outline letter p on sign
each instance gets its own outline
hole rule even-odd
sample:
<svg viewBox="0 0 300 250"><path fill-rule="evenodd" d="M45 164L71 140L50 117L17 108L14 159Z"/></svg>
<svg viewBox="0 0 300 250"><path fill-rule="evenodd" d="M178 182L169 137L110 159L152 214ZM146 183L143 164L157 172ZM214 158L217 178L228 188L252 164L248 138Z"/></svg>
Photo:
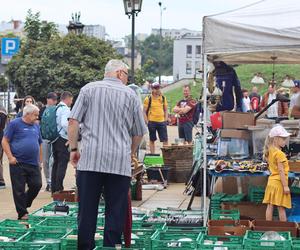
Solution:
<svg viewBox="0 0 300 250"><path fill-rule="evenodd" d="M5 54L9 54L10 51L14 51L16 47L16 42L13 40L6 40L5 50Z"/></svg>

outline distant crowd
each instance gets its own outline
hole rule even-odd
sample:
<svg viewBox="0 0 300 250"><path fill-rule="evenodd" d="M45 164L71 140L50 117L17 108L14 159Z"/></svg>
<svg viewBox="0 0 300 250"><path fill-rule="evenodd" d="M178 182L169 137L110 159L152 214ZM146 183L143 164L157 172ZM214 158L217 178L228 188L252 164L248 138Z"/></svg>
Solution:
<svg viewBox="0 0 300 250"><path fill-rule="evenodd" d="M297 117L298 111L300 108L300 80L294 80L294 87L291 88L289 94L287 89L283 88L277 89L275 84L271 83L269 84L267 92L263 96L259 96L257 87L253 86L251 93L246 89L242 89L243 98L242 107L242 112L258 112L262 110L274 100L278 98L281 99L266 110L266 118L272 119L276 119L281 117L285 117L292 116ZM284 97L285 100L290 99L290 102L284 101Z"/></svg>

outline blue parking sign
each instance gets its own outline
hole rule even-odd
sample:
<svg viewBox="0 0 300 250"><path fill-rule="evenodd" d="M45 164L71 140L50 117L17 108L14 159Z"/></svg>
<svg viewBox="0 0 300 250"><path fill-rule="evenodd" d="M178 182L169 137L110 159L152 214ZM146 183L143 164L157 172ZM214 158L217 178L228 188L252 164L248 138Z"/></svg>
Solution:
<svg viewBox="0 0 300 250"><path fill-rule="evenodd" d="M1 45L1 62L2 64L6 64L11 60L12 56L16 54L19 50L20 46L20 39L18 38L2 38Z"/></svg>
<svg viewBox="0 0 300 250"><path fill-rule="evenodd" d="M1 55L4 56L12 56L18 52L19 51L20 43L20 39L18 38L2 38L1 48Z"/></svg>

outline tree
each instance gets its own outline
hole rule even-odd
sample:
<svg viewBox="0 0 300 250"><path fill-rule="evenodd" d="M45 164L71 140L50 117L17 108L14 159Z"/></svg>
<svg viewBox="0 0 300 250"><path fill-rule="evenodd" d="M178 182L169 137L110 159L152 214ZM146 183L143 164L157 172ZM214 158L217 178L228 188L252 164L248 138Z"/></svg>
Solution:
<svg viewBox="0 0 300 250"><path fill-rule="evenodd" d="M8 74L12 82L15 86L19 95L22 96L30 94L38 100L43 100L46 95L49 91L55 91L59 93L64 90L69 90L76 96L79 92L80 88L91 81L102 79L105 65L109 59L119 57L111 45L101 40L95 38L91 38L84 35L79 35L70 34L64 37L53 37L48 42L38 41L33 49L26 48L26 46L22 47L20 53L15 57L11 61L8 65Z"/></svg>
<svg viewBox="0 0 300 250"><path fill-rule="evenodd" d="M157 76L159 73L159 60L161 60L161 71L162 75L172 75L173 53L173 40L169 38L162 38L161 51L159 44L160 40L160 36L154 35L150 35L152 36L147 37L144 42L138 42L138 48L142 55L142 67L145 74L145 78L152 76Z"/></svg>
<svg viewBox="0 0 300 250"><path fill-rule="evenodd" d="M28 40L32 40L29 42L33 43L40 40L46 42L53 36L57 36L58 34L57 26L52 22L42 21L40 21L40 12L38 12L34 14L31 9L29 9L26 17L24 29L26 31L26 35Z"/></svg>

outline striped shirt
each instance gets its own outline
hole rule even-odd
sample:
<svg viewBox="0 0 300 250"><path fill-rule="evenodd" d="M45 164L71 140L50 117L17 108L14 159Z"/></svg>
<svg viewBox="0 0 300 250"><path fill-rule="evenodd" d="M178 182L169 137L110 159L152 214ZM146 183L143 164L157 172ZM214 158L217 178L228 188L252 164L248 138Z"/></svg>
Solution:
<svg viewBox="0 0 300 250"><path fill-rule="evenodd" d="M143 136L147 131L138 97L131 89L123 84L118 78L105 78L102 81L92 82L82 88L69 117L76 120L81 124L82 141L81 142L81 156L77 168L80 171L91 171L116 174L127 176L131 176L131 145L133 136Z"/></svg>

